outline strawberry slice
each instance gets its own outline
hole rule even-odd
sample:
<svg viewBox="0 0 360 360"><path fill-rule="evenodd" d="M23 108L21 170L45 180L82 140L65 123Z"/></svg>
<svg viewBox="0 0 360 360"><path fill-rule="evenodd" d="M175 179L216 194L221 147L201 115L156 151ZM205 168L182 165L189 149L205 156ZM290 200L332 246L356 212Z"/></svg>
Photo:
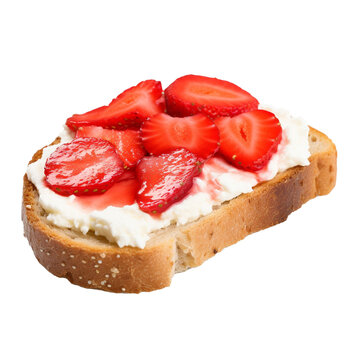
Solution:
<svg viewBox="0 0 360 360"><path fill-rule="evenodd" d="M219 144L219 132L213 121L201 114L182 118L174 117L162 113L156 115L142 124L141 129L141 134L144 145L148 152L156 155L180 148L185 148L200 157L205 159L211 156L218 150Z"/></svg>
<svg viewBox="0 0 360 360"><path fill-rule="evenodd" d="M121 181L133 179L136 179L136 174L135 169L128 169L130 170L125 170L124 172L118 180L119 182Z"/></svg>
<svg viewBox="0 0 360 360"><path fill-rule="evenodd" d="M93 125L115 129L115 128L122 129L129 127L137 127L146 119L160 112L164 111L164 99L163 99L161 82L153 80L146 80L133 87L129 88L112 101L108 106L103 106L80 115L76 114L66 120L66 124L70 129L75 130L82 126L88 126Z"/></svg>
<svg viewBox="0 0 360 360"><path fill-rule="evenodd" d="M142 185L137 195L137 203L142 211L150 213L160 213L164 211L174 203L184 198L191 188L193 183L193 178L201 173L201 163L195 155L185 149L179 149L172 152L156 156L144 157L139 163L136 169L137 177Z"/></svg>
<svg viewBox="0 0 360 360"><path fill-rule="evenodd" d="M165 91L165 97L167 113L173 116L177 116L182 117L200 113L204 114L211 118L215 118L221 116L228 116L232 117L245 112L253 110L258 108L258 101L251 95L233 83L215 78L193 75L186 75L174 81Z"/></svg>
<svg viewBox="0 0 360 360"><path fill-rule="evenodd" d="M276 152L282 136L282 128L278 120L273 113L263 110L256 110L236 116L232 118L228 117L215 119L215 122L220 132L220 148L219 152L231 163L237 167L250 171L254 171L259 170L265 166L270 159L271 155Z"/></svg>
<svg viewBox="0 0 360 360"><path fill-rule="evenodd" d="M125 168L131 168L135 166L140 159L144 157L146 153L143 147L139 131L131 129L123 130L115 130L105 129L101 127L97 126L87 126L85 127L81 127L77 130L76 134L76 138L81 137L91 137L103 139L108 141L112 143L116 148L120 157L124 163Z"/></svg>
<svg viewBox="0 0 360 360"><path fill-rule="evenodd" d="M122 175L124 171L124 165L117 152L115 147L107 141L101 139L91 138L77 138L71 142L59 146L49 157L46 162L44 171L45 175L45 182L49 188L61 195L67 196L73 194L80 195L91 195L104 192L114 184Z"/></svg>
<svg viewBox="0 0 360 360"><path fill-rule="evenodd" d="M76 197L75 202L83 207L86 211L98 210L96 211L102 210L108 207L108 206L121 207L134 204L139 187L139 182L135 179L127 179L116 183L109 189L104 193L92 196L86 196Z"/></svg>

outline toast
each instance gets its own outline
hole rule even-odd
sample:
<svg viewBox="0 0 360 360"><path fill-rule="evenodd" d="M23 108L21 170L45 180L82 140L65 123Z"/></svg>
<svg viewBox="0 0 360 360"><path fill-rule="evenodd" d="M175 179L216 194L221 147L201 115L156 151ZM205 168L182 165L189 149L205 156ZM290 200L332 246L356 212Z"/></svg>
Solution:
<svg viewBox="0 0 360 360"><path fill-rule="evenodd" d="M327 136L311 127L309 134L310 157L308 166L296 166L278 174L272 180L260 183L249 193L243 194L217 207L208 215L182 226L170 226L153 233L145 248L125 247L121 248L102 237L91 234L86 235L72 230L56 227L47 221L46 214L39 204L37 191L33 184L24 175L22 215L25 236L27 237L37 259L48 271L59 277L65 277L72 283L83 287L116 292L129 292L134 293L157 290L170 285L174 274L199 265L228 246L234 244L248 235L286 220L288 215L316 196L328 194L335 186L337 166L336 162L337 154L335 146ZM40 158L42 154L42 148L33 157L30 163Z"/></svg>

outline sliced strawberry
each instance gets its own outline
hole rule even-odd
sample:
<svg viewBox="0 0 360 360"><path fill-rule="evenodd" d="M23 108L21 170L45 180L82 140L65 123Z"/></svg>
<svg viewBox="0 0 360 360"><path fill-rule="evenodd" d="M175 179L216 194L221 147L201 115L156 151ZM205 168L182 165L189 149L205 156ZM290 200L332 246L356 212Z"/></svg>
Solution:
<svg viewBox="0 0 360 360"><path fill-rule="evenodd" d="M180 148L185 148L200 157L205 159L211 156L218 150L219 144L219 132L213 121L201 114L182 118L174 117L162 113L156 115L143 123L141 127L141 134L144 145L149 153L156 155Z"/></svg>
<svg viewBox="0 0 360 360"><path fill-rule="evenodd" d="M115 147L107 141L101 139L91 138L77 138L71 142L59 146L48 158L45 165L45 183L54 191L61 195L67 196L73 194L80 195L91 195L104 192L114 184L122 175L124 171L124 165L117 152Z"/></svg>
<svg viewBox="0 0 360 360"><path fill-rule="evenodd" d="M211 118L215 118L221 116L234 116L244 112L250 111L258 108L258 101L251 95L233 83L215 78L193 75L186 75L174 81L165 91L165 97L167 112L169 115L182 117L202 113Z"/></svg>
<svg viewBox="0 0 360 360"><path fill-rule="evenodd" d="M140 83L136 86L130 88L122 93L107 106L103 106L88 112L80 115L76 114L67 119L66 123L69 128L76 130L80 127L94 125L113 129L117 128L121 129L129 127L137 127L146 119L160 112L164 111L164 99L163 99L161 82L153 80L147 80Z"/></svg>
<svg viewBox="0 0 360 360"><path fill-rule="evenodd" d="M91 196L86 196L76 197L75 202L80 205L85 209L89 211L96 210L102 210L108 207L108 206L121 207L134 204L139 187L138 179L127 179L116 183L109 189L104 193L97 195Z"/></svg>
<svg viewBox="0 0 360 360"><path fill-rule="evenodd" d="M140 159L144 157L146 153L143 147L139 131L131 129L123 130L115 130L105 129L101 127L97 126L88 126L84 127L80 127L76 133L76 138L81 137L91 137L98 138L106 140L110 142L115 146L118 151L120 157L124 163L125 168L131 168L135 166Z"/></svg>
<svg viewBox="0 0 360 360"><path fill-rule="evenodd" d="M157 156L144 157L139 163L136 169L137 177L141 183L141 187L137 195L137 202L141 210L150 213L160 213L164 211L174 203L182 199L188 193L192 186L194 177L200 174L201 170L201 164L197 157L186 149L179 149L172 152Z"/></svg>
<svg viewBox="0 0 360 360"><path fill-rule="evenodd" d="M282 137L282 128L278 120L273 113L263 110L255 110L237 116L232 118L228 117L215 119L215 122L220 132L220 148L219 152L231 163L237 167L251 171L259 170L265 166L269 160L271 156L277 149Z"/></svg>
<svg viewBox="0 0 360 360"><path fill-rule="evenodd" d="M128 169L130 170L125 170L124 172L118 180L120 182L125 180L136 179L136 174L135 169Z"/></svg>

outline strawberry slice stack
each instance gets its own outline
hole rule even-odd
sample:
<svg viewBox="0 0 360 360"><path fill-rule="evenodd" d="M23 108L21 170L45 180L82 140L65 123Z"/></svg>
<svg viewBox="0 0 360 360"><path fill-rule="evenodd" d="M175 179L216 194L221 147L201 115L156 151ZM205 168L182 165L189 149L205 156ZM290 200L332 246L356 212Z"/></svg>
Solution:
<svg viewBox="0 0 360 360"><path fill-rule="evenodd" d="M160 81L146 80L120 94L110 104L80 115L74 115L66 121L67 126L77 134L71 143L60 145L47 160L45 167L45 181L49 188L61 195L66 196L72 195L83 196L93 195L105 192L116 183L119 187L122 181L136 177L139 184L139 188L134 188L136 201L142 211L153 214L162 212L187 195L193 184L194 177L199 175L203 164L216 154L220 155L235 167L248 171L258 171L266 165L277 149L282 137L282 128L277 118L270 112L258 109L258 101L251 95L236 85L227 81L202 76L188 75L175 80L163 93Z"/></svg>

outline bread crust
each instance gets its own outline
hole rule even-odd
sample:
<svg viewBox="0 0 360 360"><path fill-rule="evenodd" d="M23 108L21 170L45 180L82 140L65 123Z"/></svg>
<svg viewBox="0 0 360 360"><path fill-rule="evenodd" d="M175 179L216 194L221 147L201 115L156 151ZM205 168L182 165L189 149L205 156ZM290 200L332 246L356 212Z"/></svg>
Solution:
<svg viewBox="0 0 360 360"><path fill-rule="evenodd" d="M169 286L174 273L199 265L226 247L235 243L250 234L286 220L288 215L316 196L328 194L336 184L336 166L337 154L335 146L327 136L310 127L309 139L311 152L310 165L305 167L297 166L280 173L272 180L258 184L251 193L243 194L232 200L225 203L208 215L183 226L173 226L155 233L144 249L129 247L120 248L95 235L89 237L73 231L56 227L49 223L39 204L37 191L33 184L24 175L22 215L24 226L24 233L28 240L38 261L55 276L67 278L71 283L84 287L116 292L133 292L150 291ZM42 156L42 148L33 156L31 163Z"/></svg>

